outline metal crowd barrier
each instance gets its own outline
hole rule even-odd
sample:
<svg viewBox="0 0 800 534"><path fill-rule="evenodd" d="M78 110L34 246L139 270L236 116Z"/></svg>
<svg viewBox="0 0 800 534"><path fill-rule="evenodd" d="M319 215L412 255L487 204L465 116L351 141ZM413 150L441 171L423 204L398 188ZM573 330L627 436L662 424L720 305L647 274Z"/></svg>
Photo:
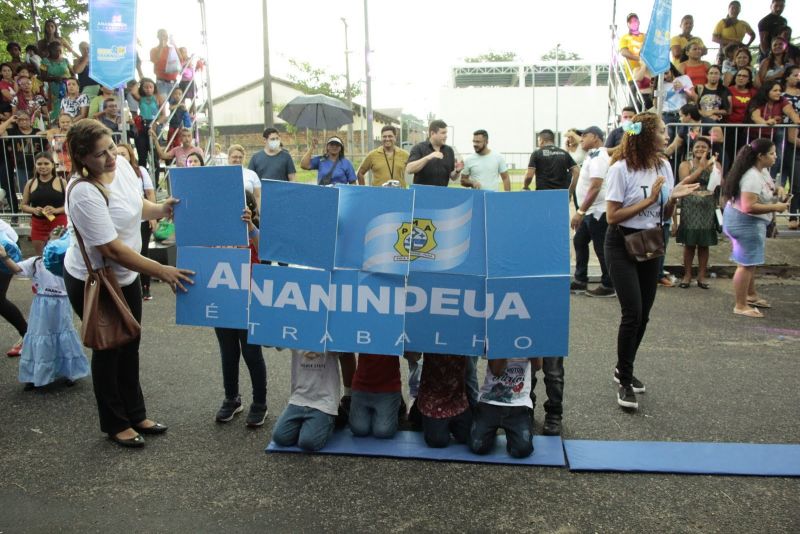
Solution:
<svg viewBox="0 0 800 534"><path fill-rule="evenodd" d="M61 149L57 146L58 142L50 143L44 133L38 135L6 136L0 137L0 200L0 213L16 224L29 220L29 215L21 213L19 208L26 182L35 175L35 155L44 151L53 150L53 156L56 161L56 169L63 177L68 178L63 166L66 162L61 159ZM119 142L121 134L114 133L115 142Z"/></svg>
<svg viewBox="0 0 800 534"><path fill-rule="evenodd" d="M685 138L690 141L677 148L671 156L671 162L676 182L680 180L677 167L684 161L692 159L692 140L701 135L710 139L712 143L712 154L717 154L717 160L721 163L723 172L722 176L723 180L731 167L738 151L747 144L758 138L768 138L776 144L778 158L770 173L778 186L783 186L786 191L800 196L800 151L798 147L800 140L798 133L799 125L792 124L764 125L751 124L695 123L670 122L666 124L671 144L679 131L686 132ZM798 217L800 213L796 210L775 215L778 217Z"/></svg>

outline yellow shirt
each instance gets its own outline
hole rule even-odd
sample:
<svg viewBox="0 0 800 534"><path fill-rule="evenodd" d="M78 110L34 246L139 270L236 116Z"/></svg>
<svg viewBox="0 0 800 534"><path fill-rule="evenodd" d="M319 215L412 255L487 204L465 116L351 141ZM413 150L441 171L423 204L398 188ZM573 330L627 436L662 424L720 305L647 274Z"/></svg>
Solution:
<svg viewBox="0 0 800 534"><path fill-rule="evenodd" d="M688 38L678 35L671 38L670 43L670 47L676 46L680 46L682 52L677 58L671 55L671 61L673 65L677 68L681 61L680 57L688 46L690 44L696 43L702 48L706 48L701 38L694 36Z"/></svg>
<svg viewBox="0 0 800 534"><path fill-rule="evenodd" d="M372 171L373 175L372 186L381 186L388 181L393 179L399 181L403 189L407 187L405 179L405 169L409 156L408 152L397 147L394 148L394 154L390 157L386 156L383 147L378 147L367 154L358 171L363 172Z"/></svg>
<svg viewBox="0 0 800 534"><path fill-rule="evenodd" d="M631 35L629 32L621 37L619 46L620 50L626 49L632 53L638 56L642 48L645 35L642 32L637 35ZM626 64L625 70L626 80L631 82L632 78L632 72L639 68L640 62L625 58Z"/></svg>
<svg viewBox="0 0 800 534"><path fill-rule="evenodd" d="M755 33L747 22L739 20L734 24L728 27L725 27L725 21L723 19L718 22L713 31L713 35L722 37L724 39L737 41L742 43L746 35L751 32Z"/></svg>

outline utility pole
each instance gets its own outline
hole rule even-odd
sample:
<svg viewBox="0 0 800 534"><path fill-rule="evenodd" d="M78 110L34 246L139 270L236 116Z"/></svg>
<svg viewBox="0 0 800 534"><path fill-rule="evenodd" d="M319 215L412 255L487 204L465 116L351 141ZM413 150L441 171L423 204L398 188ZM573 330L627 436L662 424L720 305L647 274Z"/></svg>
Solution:
<svg viewBox="0 0 800 534"><path fill-rule="evenodd" d="M557 43L556 48L556 53L555 86L555 119L556 141L556 146L560 146L559 114L559 65L560 47L560 43Z"/></svg>
<svg viewBox="0 0 800 534"><path fill-rule="evenodd" d="M206 63L204 70L207 95L206 107L209 133L209 152L212 154L215 146L215 134L213 114L213 103L211 86L210 81L210 68L208 62L209 53L208 52L208 38L205 0L198 0L200 5L201 25L201 31L202 41Z"/></svg>
<svg viewBox="0 0 800 534"><path fill-rule="evenodd" d="M345 49L346 85L346 94L348 106L351 111L353 110L352 101L352 93L350 81L349 58L350 50L349 52L348 37L348 24L345 18L343 16L341 20L344 26ZM347 152L352 158L353 150L353 125L352 121L348 125Z"/></svg>
<svg viewBox="0 0 800 534"><path fill-rule="evenodd" d="M263 65L263 93L264 115L264 123L265 127L274 127L272 92L272 83L270 71L269 41L268 34L268 23L267 0L262 0L263 49L264 62Z"/></svg>
<svg viewBox="0 0 800 534"><path fill-rule="evenodd" d="M367 139L368 144L366 148L367 153L372 149L373 139L373 117L372 102L371 85L370 62L369 29L368 26L368 0L364 0L364 19L365 41L365 61L366 87Z"/></svg>

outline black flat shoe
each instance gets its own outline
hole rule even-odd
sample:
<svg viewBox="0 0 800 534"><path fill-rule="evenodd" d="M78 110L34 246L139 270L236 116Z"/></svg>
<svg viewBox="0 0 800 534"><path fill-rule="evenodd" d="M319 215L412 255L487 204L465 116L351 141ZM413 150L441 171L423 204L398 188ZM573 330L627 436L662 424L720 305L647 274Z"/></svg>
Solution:
<svg viewBox="0 0 800 534"><path fill-rule="evenodd" d="M699 279L697 282L697 286L700 288L705 289L709 289L710 287L710 285L709 284L705 282L701 282Z"/></svg>
<svg viewBox="0 0 800 534"><path fill-rule="evenodd" d="M690 287L690 283L686 282L682 282L679 284L679 288L688 288Z"/></svg>
<svg viewBox="0 0 800 534"><path fill-rule="evenodd" d="M109 439L113 442L123 447L130 448L140 448L144 447L145 443L144 437L142 435L138 435L132 438L125 439L119 438L115 435L108 435Z"/></svg>
<svg viewBox="0 0 800 534"><path fill-rule="evenodd" d="M154 423L154 426L146 427L134 426L133 429L142 434L149 435L159 435L164 433L168 430L168 426L164 425L160 423Z"/></svg>

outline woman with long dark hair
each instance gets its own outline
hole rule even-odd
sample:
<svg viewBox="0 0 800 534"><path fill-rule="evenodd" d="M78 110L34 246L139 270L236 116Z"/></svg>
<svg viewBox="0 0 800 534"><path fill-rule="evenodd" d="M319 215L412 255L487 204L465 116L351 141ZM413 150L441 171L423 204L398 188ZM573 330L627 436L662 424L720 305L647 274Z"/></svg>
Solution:
<svg viewBox="0 0 800 534"><path fill-rule="evenodd" d="M34 248L34 256L41 256L45 243L49 240L50 234L56 227L68 225L64 206L65 198L66 180L57 175L52 152L41 152L35 155L35 168L33 177L26 182L21 203L21 210L31 215L31 229L30 238Z"/></svg>
<svg viewBox="0 0 800 534"><path fill-rule="evenodd" d="M698 188L697 184L678 184L673 189L674 179L669 163L661 154L667 143L666 126L656 114L644 113L635 116L627 129L619 149L614 156L606 178L606 214L609 225L606 235L605 256L622 312L617 341L617 362L613 378L619 385L617 401L622 408L637 409L638 405L635 393L643 393L646 386L633 375L635 358L646 329L650 310L655 299L659 270L659 257L644 261L638 261L630 256L625 245L625 236L643 230L660 226L672 216L677 199L686 196Z"/></svg>
<svg viewBox="0 0 800 534"><path fill-rule="evenodd" d="M192 283L190 271L160 264L138 254L141 248L140 221L172 216L172 205L178 201L169 198L164 204L155 204L142 198L140 183L130 165L117 154L111 131L96 120L84 119L72 126L67 137L72 162L77 175L70 182L67 189L67 213L70 224L76 236L66 254L64 262L64 282L73 309L79 317L84 318L84 293L89 268L95 270L105 265L112 268L126 302L136 320L140 322L142 314L142 298L139 273L145 273L169 284L174 291L187 289L184 284ZM141 434L163 434L168 428L148 418L139 378L139 351L140 337L126 344L106 350L94 350L91 361L93 385L98 408L101 430L115 443L124 447L143 447L145 442ZM91 266L87 266L77 241L78 235L83 240Z"/></svg>
<svg viewBox="0 0 800 534"><path fill-rule="evenodd" d="M736 300L733 314L761 319L763 315L758 308L770 308L770 304L756 293L754 278L756 266L763 264L766 238L766 229L776 213L786 211L788 207L783 190L775 185L769 171L777 159L775 144L768 139L758 138L743 147L739 152L723 183L723 196L729 199L723 217L723 230L732 243L731 259L738 264L733 280Z"/></svg>

